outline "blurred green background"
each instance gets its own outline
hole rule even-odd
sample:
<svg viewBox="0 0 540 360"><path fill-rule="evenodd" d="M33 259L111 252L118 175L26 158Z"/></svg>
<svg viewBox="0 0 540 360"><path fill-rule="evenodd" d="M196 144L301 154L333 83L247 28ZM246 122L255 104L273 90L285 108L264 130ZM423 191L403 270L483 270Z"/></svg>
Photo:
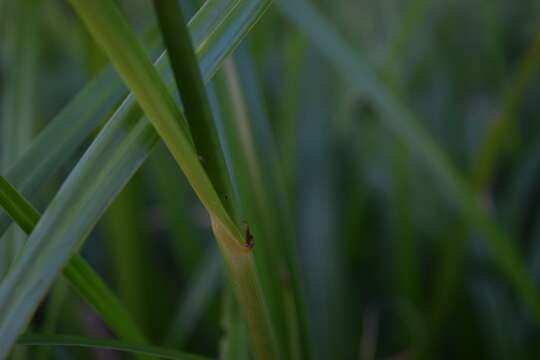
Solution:
<svg viewBox="0 0 540 360"><path fill-rule="evenodd" d="M540 357L539 321L531 309L515 263L520 261L537 287L540 272L540 101L540 1L442 0L376 0L280 1L273 3L222 70L218 72L208 88L215 117L231 117L231 73L235 74L245 94L246 110L260 141L275 142L277 154L258 153L272 173L271 159L276 156L291 229L292 261L298 269L304 316L310 359L534 359ZM216 357L224 329L223 309L232 298L227 286L223 286L222 266L204 210L164 146L160 145L110 206L83 247L82 254L110 284L154 343ZM0 24L1 169L5 172L46 124L108 62L65 1L5 1L0 2ZM31 323L33 329L101 337L111 336L99 318L61 281L57 281ZM118 1L135 30L149 39L159 38L159 33L146 30L156 21L150 0ZM119 359L125 356L109 351L20 348L19 357L67 359ZM43 209L91 140L47 182L36 205ZM201 4L182 0L186 14L193 14Z"/></svg>

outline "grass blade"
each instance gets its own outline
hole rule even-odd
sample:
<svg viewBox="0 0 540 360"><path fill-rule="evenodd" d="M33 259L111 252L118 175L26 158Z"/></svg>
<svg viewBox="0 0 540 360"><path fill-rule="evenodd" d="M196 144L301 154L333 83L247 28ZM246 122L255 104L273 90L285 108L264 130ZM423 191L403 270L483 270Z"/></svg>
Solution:
<svg viewBox="0 0 540 360"><path fill-rule="evenodd" d="M130 95L103 129L74 169L43 215L42 219L28 240L20 257L0 287L0 354L7 352L28 321L48 287L74 250L78 248L110 202L144 161L159 139L154 129L141 115L140 110ZM269 2L251 1L238 1L231 11L223 14L224 18L198 49L203 77L207 81L220 66L224 58L239 42L266 8ZM166 63L160 62L161 69L166 68ZM78 209L75 217L73 209ZM15 312L18 317L10 317ZM233 242L235 246L244 247ZM245 305L251 306L251 301Z"/></svg>
<svg viewBox="0 0 540 360"><path fill-rule="evenodd" d="M156 70L146 56L119 10L111 3L105 0L89 2L82 0L71 0L71 4L118 70L146 114L174 157L201 201L209 213L214 234L222 252L238 297L250 328L253 350L259 359L274 359L276 353L271 322L266 310L252 257L251 248L243 246L243 236L232 220L217 192L201 163L186 122ZM208 156L217 156L213 153Z"/></svg>
<svg viewBox="0 0 540 360"><path fill-rule="evenodd" d="M173 100L162 81L133 35L127 23L115 6L107 1L93 2L89 3L79 0L71 0L72 5L86 24L95 38L108 54L131 89L134 95L162 138L190 181L195 191L212 216L228 228L237 233L234 237L242 238L229 217L199 161L188 129L184 118L175 105Z"/></svg>
<svg viewBox="0 0 540 360"><path fill-rule="evenodd" d="M64 270L64 274L73 288L95 309L102 318L118 336L127 340L146 342L145 338L139 330L136 324L120 302L112 292L86 262L81 256L75 255L70 260ZM39 221L40 217L39 213L6 181L4 177L0 176L0 204L26 234L30 234Z"/></svg>
<svg viewBox="0 0 540 360"><path fill-rule="evenodd" d="M261 102L255 81L255 76L246 47L240 47L235 57L236 61L228 61L224 67L224 83L217 82L218 96L223 133L230 150L230 163L237 185L241 216L248 224L258 247L263 249L255 255L262 285L265 290L266 298L271 316L274 320L280 345L289 354L288 348L300 348L299 344L288 343L290 339L299 337L289 325L295 323L287 321L285 299L288 294L294 291L295 276L291 263L291 237L289 209L284 198L284 193L279 190L282 183L280 169L277 165L277 151L274 146L269 123ZM237 63L242 72L237 71ZM284 282L284 277L289 280Z"/></svg>
<svg viewBox="0 0 540 360"><path fill-rule="evenodd" d="M0 204L6 212L17 224L24 232L28 234L32 232L40 217L39 213L34 209L32 205L25 200L11 185L3 176L0 176Z"/></svg>
<svg viewBox="0 0 540 360"><path fill-rule="evenodd" d="M247 329L242 319L239 307L233 296L231 289L227 289L223 292L221 322L223 333L220 342L220 359L225 360L249 360Z"/></svg>
<svg viewBox="0 0 540 360"><path fill-rule="evenodd" d="M190 35L184 20L184 16L181 8L176 0L154 0L154 5L168 54L178 90L181 97L187 122L194 141L196 151L220 199L228 213L234 217L234 205L231 184L217 135L204 85Z"/></svg>
<svg viewBox="0 0 540 360"><path fill-rule="evenodd" d="M78 336L60 335L26 334L19 337L18 344L36 346L67 346L91 348L106 349L115 350L140 355L147 355L162 359L185 360L208 360L208 358L202 356L189 354L175 350L134 343L130 343L122 341L110 339L102 339L82 337Z"/></svg>
<svg viewBox="0 0 540 360"><path fill-rule="evenodd" d="M51 122L37 137L19 159L4 175L28 200L33 200L37 190L74 152L98 125L105 115L114 110L117 105L127 94L127 89L110 64L104 69L78 93L75 97ZM232 21L246 14L245 10L238 11L237 7L239 0L215 0L207 2L190 21L190 29L206 79L210 78L216 70L216 64L229 52L223 50L223 44L219 43L224 39L232 39L231 49L241 38L237 34L242 34L246 25L250 24L251 18L241 19L247 21ZM4 232L11 221L3 211L0 215L0 233ZM167 69L167 63L162 55L158 61L162 69ZM164 71L164 78L171 79L171 73ZM157 48L157 42L148 44L151 49Z"/></svg>

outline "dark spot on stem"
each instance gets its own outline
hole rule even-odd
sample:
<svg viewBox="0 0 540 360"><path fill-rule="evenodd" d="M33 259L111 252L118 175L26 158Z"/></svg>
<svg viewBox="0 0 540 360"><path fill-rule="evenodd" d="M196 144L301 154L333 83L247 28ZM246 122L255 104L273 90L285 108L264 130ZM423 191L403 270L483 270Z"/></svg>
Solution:
<svg viewBox="0 0 540 360"><path fill-rule="evenodd" d="M254 247L253 236L250 231L250 228L248 224L244 220L245 230L245 242L244 246L250 249L251 249Z"/></svg>

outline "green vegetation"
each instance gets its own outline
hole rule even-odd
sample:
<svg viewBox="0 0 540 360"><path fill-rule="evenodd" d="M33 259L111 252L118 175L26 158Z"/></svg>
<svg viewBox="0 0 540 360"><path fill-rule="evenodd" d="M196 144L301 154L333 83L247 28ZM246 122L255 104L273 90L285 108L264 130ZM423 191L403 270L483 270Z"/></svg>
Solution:
<svg viewBox="0 0 540 360"><path fill-rule="evenodd" d="M241 0L68 0L0 1L0 359L50 359L133 358L257 360L350 359L537 359L540 334L540 196L540 127L535 119L540 80L540 6L531 0L521 2L394 0L375 1Z"/></svg>

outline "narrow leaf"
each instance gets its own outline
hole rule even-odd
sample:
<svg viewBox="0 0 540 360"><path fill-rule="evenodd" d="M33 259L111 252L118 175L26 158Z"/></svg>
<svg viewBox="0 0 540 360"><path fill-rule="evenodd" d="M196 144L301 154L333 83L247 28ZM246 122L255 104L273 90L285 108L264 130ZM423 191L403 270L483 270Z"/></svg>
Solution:
<svg viewBox="0 0 540 360"><path fill-rule="evenodd" d="M194 140L195 148L200 160L225 208L230 215L234 215L234 206L231 185L221 148L215 128L209 103L191 38L179 3L175 0L154 0L154 5L157 14L158 20L167 49L177 88L181 98L189 128Z"/></svg>
<svg viewBox="0 0 540 360"><path fill-rule="evenodd" d="M39 213L34 209L32 205L28 202L20 195L16 191L3 176L0 176L0 204L7 213L18 225L25 233L30 234L37 223L40 217Z"/></svg>
<svg viewBox="0 0 540 360"><path fill-rule="evenodd" d="M26 243L20 256L8 275L0 286L0 356L9 351L17 336L21 332L35 310L50 284L73 252L81 245L108 205L142 164L159 140L155 131L146 119L142 118L134 99L130 95L103 129L74 169L44 213L42 219ZM268 6L268 1L242 1L238 0L223 16L199 48L198 52L203 76L207 82L222 63L223 59L230 53ZM166 63L161 63L160 69L166 68ZM16 317L9 316L16 313Z"/></svg>
<svg viewBox="0 0 540 360"><path fill-rule="evenodd" d="M98 125L105 115L114 110L117 105L127 94L127 89L110 64L96 75L50 123L37 137L14 165L5 173L5 177L29 200L33 200L39 188L74 152ZM222 40L228 39L234 42L229 45L234 46L243 35L239 36L250 21L224 21L229 18L238 19L250 8L245 8L232 12L239 0L213 0L206 2L190 21L190 30L197 49L202 70L207 80L216 70L216 65L228 52L223 50ZM167 66L166 57L160 56L157 61L164 73L164 78L171 79L171 72L166 72ZM3 211L0 215L0 234L4 232L11 221ZM152 41L147 45L151 49L157 48L157 42Z"/></svg>
<svg viewBox="0 0 540 360"><path fill-rule="evenodd" d="M191 185L210 215L213 232L218 242L228 268L231 281L234 285L238 301L241 305L250 330L253 349L258 359L274 359L276 355L275 337L269 315L264 302L250 248L242 245L244 241L241 233L231 218L200 161L185 120L176 106L166 86L138 43L126 20L114 4L106 0L88 2L84 0L71 0L72 5L96 40L107 54L133 93L138 102L186 176ZM206 134L196 134L202 137Z"/></svg>
<svg viewBox="0 0 540 360"><path fill-rule="evenodd" d="M22 345L43 346L64 346L103 349L113 350L131 353L141 355L147 355L163 359L184 360L208 360L208 358L197 355L190 354L175 350L122 341L110 339L104 339L90 338L78 336L60 335L26 334L19 337L18 344Z"/></svg>

